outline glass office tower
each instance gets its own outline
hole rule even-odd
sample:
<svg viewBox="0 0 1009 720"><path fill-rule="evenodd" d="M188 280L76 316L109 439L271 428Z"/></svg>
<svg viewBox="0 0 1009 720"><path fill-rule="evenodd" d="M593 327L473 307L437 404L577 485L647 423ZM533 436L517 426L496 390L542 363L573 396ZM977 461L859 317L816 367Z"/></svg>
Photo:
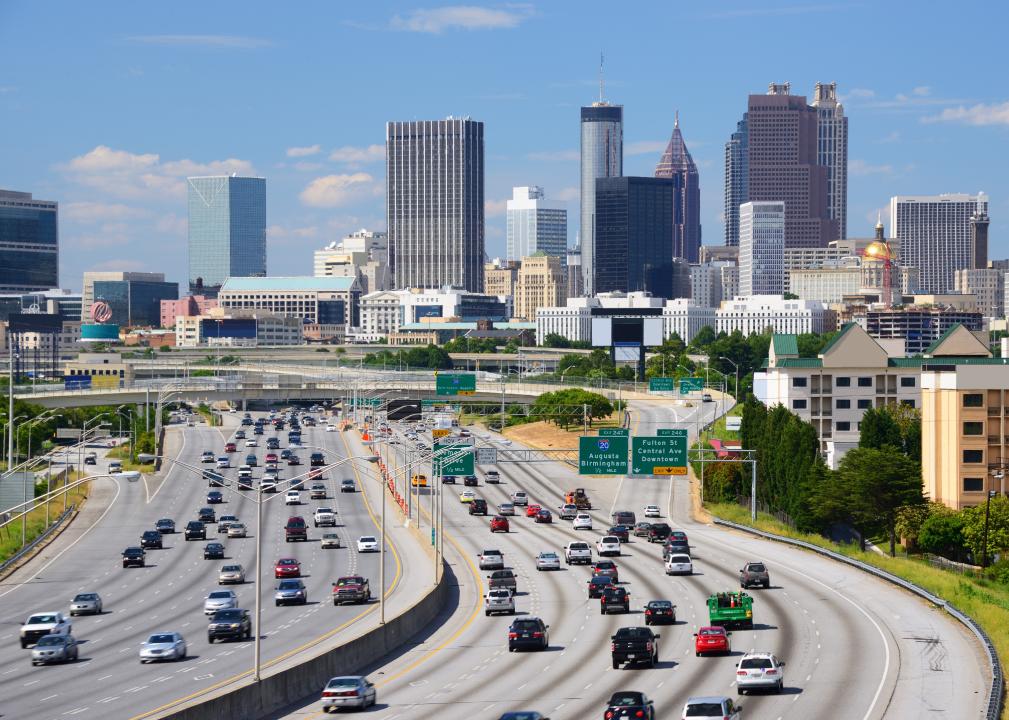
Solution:
<svg viewBox="0 0 1009 720"><path fill-rule="evenodd" d="M583 275L583 291L588 297L599 291L594 286L596 258L595 225L596 179L622 176L623 107L601 101L581 108L581 182L580 186L581 214L580 232L581 264Z"/></svg>
<svg viewBox="0 0 1009 720"><path fill-rule="evenodd" d="M233 176L188 177L188 210L189 284L191 293L215 296L220 287L228 277L266 276L266 207L265 178L238 177Z"/></svg>
<svg viewBox="0 0 1009 720"><path fill-rule="evenodd" d="M34 200L31 193L0 190L0 292L27 292L59 287L58 218L58 204L54 201Z"/></svg>

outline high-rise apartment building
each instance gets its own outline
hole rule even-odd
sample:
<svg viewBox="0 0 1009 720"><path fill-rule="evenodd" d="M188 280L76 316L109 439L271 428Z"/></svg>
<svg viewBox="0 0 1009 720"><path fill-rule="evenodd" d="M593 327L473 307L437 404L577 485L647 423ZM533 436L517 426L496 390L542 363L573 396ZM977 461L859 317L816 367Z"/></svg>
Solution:
<svg viewBox="0 0 1009 720"><path fill-rule="evenodd" d="M724 198L725 246L739 246L739 206L749 200L748 186L749 180L748 162L749 158L748 143L748 116L746 112L737 124L737 128L726 144L724 165L725 177Z"/></svg>
<svg viewBox="0 0 1009 720"><path fill-rule="evenodd" d="M922 292L943 294L953 291L956 270L978 267L975 257L975 242L978 231L982 226L987 246L987 232L988 196L982 193L976 195L958 194L946 194L935 196L896 196L891 198L891 235L900 241L899 264L904 267L917 267L919 274L919 287ZM971 219L983 217L983 223Z"/></svg>
<svg viewBox="0 0 1009 720"><path fill-rule="evenodd" d="M746 297L756 295L782 295L784 286L784 248L787 218L786 205L782 202L748 202L740 205L739 286L739 296Z"/></svg>
<svg viewBox="0 0 1009 720"><path fill-rule="evenodd" d="M33 199L32 193L0 190L0 292L28 292L59 287L58 202Z"/></svg>
<svg viewBox="0 0 1009 720"><path fill-rule="evenodd" d="M267 272L266 247L266 201L265 178L231 176L188 177L188 228L189 284L191 293L214 297L228 277L264 277Z"/></svg>
<svg viewBox="0 0 1009 720"><path fill-rule="evenodd" d="M390 257L395 287L438 288L452 286L476 292L482 292L485 242L484 201L484 123L468 119L451 118L434 121L388 122L386 128L386 210Z"/></svg>
<svg viewBox="0 0 1009 720"><path fill-rule="evenodd" d="M516 260L541 252L560 257L565 256L567 244L567 213L565 209L549 207L544 200L544 193L542 187L513 187L513 198L506 202L507 228L506 239L507 259Z"/></svg>
<svg viewBox="0 0 1009 720"><path fill-rule="evenodd" d="M817 163L827 169L827 201L829 217L837 223L837 237L846 239L848 132L848 120L844 113L843 105L837 101L836 83L819 83L815 85L813 105L816 109L818 125L817 140Z"/></svg>
<svg viewBox="0 0 1009 720"><path fill-rule="evenodd" d="M388 259L388 239L386 233L363 229L352 233L339 242L332 242L325 248L314 251L313 276L318 277L349 276L358 278L363 294L392 288L392 279Z"/></svg>
<svg viewBox="0 0 1009 720"><path fill-rule="evenodd" d="M655 297L672 298L672 273L673 183L671 179L639 177L618 177L596 179L595 216L595 270L593 284L596 293L648 291Z"/></svg>
<svg viewBox="0 0 1009 720"><path fill-rule="evenodd" d="M580 231L581 263L583 275L583 292L589 296L599 291L594 285L597 259L595 234L596 220L596 178L620 177L622 173L623 149L623 106L607 104L600 96L600 101L581 109L581 169L580 188L581 212Z"/></svg>
<svg viewBox="0 0 1009 720"><path fill-rule="evenodd" d="M673 133L665 151L661 157L654 174L656 178L667 178L673 180L674 204L673 237L673 256L685 259L689 263L697 263L701 241L699 176L697 168L686 146L679 127L678 112L675 117Z"/></svg>
<svg viewBox="0 0 1009 720"><path fill-rule="evenodd" d="M515 285L514 300L514 313L515 317L535 322L537 309L541 307L554 307L560 305L566 301L564 270L564 259L553 255L540 255L522 258Z"/></svg>

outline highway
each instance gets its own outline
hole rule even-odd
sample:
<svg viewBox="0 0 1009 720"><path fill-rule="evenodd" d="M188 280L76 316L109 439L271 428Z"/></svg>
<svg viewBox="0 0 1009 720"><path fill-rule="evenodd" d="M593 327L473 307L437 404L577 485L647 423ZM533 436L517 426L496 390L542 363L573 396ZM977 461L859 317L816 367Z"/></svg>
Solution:
<svg viewBox="0 0 1009 720"><path fill-rule="evenodd" d="M739 700L745 718L937 718L980 717L988 675L981 653L964 631L947 617L913 597L871 577L818 556L692 521L688 482L683 478L580 478L569 466L545 463L499 463L502 485L481 485L476 491L493 509L520 488L545 507L556 510L565 489L586 486L594 503L594 531L573 531L565 520L542 526L523 516L514 517L508 534L489 534L487 518L470 516L457 498L462 486L444 486L445 526L453 541L445 545L462 553L452 563L461 585L462 604L450 621L424 643L368 673L378 688L378 704L369 713L385 720L495 718L508 710L537 710L556 720L600 717L610 694L619 690L642 690L654 700L657 718L679 717L684 701L692 695L727 695ZM618 560L621 581L631 592L632 614L600 616L597 601L587 599L588 566L564 566L557 572L536 572L533 561L540 550L559 550L572 539L596 541L614 509L641 511L645 504L658 504L673 524L689 533L695 564L694 576L666 577L661 566L661 548L638 539L627 544ZM499 548L518 576L518 611L542 617L549 625L549 651L509 653L507 647L508 616L484 617L475 560L483 548ZM755 628L732 633L732 657L694 657L692 632L708 622L705 601L711 592L738 589L738 570L747 560L764 560L771 571L772 588L753 590ZM678 624L660 627L659 667L611 669L608 639L618 627L643 624L641 606L651 599L671 599L677 606ZM735 664L744 650L771 650L787 662L782 695L735 695ZM716 413L715 403L670 412L668 403L632 402L632 432L651 435L658 427L684 427L693 434L697 415ZM276 716L304 719L322 717L317 701Z"/></svg>
<svg viewBox="0 0 1009 720"><path fill-rule="evenodd" d="M31 564L6 580L0 590L0 710L5 718L139 718L152 716L152 711L212 687L222 686L252 669L253 641L207 643L203 600L210 591L220 589L216 578L222 564L237 562L246 567L247 581L234 588L244 609L254 610L252 575L255 553L255 502L227 489L224 504L214 506L218 514L235 514L249 527L249 538L224 540L227 560L203 560L204 541L184 541L182 530L205 503L209 483L181 464L175 464L160 483L149 477L133 482L118 478L114 502L94 526L43 568ZM361 573L371 580L373 598L379 595L379 554L358 554L354 543L360 535L377 534L376 501L380 501L376 483L366 484L371 504L366 503L360 476L346 464L325 473L329 499L310 501L306 483L302 506L286 508L282 491L264 505L262 652L267 667L322 639L333 645L376 624L378 603L334 607L330 600L331 582L341 575ZM105 605L102 616L73 617L73 633L81 644L79 662L33 668L18 641L19 626L31 612L67 611L76 592L99 592ZM429 558L416 542L397 540L386 564L386 582L391 594L388 611L397 611L422 593L431 574ZM238 424L240 415L225 415L226 428L210 428L202 424L170 430L169 451L180 462L200 469L216 467L199 461L204 449L222 455L224 443ZM274 607L273 564L280 556L300 559L309 593L309 605ZM139 645L154 631L181 631L188 644L188 657L181 662L139 664ZM146 569L122 569L119 556L124 547L139 544L140 535L162 517L175 519L177 533L165 536L165 549L148 550ZM316 506L336 507L344 548L321 550L318 540L325 529L314 529L310 522ZM343 433L326 433L322 422L318 428L303 428L304 444L325 448L328 464L347 454ZM283 528L288 516L298 514L309 521L309 543L285 543ZM266 439L275 433L269 424L256 449L239 446L227 476L233 477L247 452L256 452L260 463L253 476L261 478ZM309 446L297 451L304 464L297 467L280 466L283 480L308 471ZM358 493L336 492L341 478L357 477ZM218 540L216 525L208 525L208 541ZM286 432L281 432L281 447L287 447Z"/></svg>

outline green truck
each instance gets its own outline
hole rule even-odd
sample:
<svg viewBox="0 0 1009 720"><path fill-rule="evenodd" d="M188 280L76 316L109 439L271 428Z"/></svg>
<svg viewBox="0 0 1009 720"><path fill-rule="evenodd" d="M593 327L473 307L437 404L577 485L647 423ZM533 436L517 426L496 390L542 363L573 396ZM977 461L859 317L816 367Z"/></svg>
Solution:
<svg viewBox="0 0 1009 720"><path fill-rule="evenodd" d="M734 592L730 591L716 593L710 596L707 601L710 625L729 628L736 627L752 629L753 625L753 613L752 608L753 598L745 592Z"/></svg>

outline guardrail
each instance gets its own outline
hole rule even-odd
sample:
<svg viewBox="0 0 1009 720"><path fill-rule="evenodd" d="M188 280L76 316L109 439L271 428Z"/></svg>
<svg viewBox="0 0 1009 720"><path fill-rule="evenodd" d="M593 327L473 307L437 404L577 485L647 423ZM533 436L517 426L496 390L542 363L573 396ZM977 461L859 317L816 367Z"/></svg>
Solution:
<svg viewBox="0 0 1009 720"><path fill-rule="evenodd" d="M712 516L713 522L771 540L803 548L829 558L856 568L904 589L943 609L960 622L978 639L984 649L991 667L992 681L985 716L986 720L999 720L1003 708L1005 684L1003 669L993 644L985 632L975 620L944 599L931 593L917 585L879 568L805 541L785 537Z"/></svg>
<svg viewBox="0 0 1009 720"><path fill-rule="evenodd" d="M12 557L0 564L0 578L11 567L15 565L57 529L68 517L72 515L75 509L75 505L71 505L59 516L58 516L50 526L16 553Z"/></svg>

